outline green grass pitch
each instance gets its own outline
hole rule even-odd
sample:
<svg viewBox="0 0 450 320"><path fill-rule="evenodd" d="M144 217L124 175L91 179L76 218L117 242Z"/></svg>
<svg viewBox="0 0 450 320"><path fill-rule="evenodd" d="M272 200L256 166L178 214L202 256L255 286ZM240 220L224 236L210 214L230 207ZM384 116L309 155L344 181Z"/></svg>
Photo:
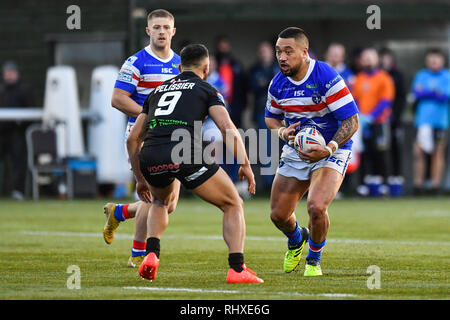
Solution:
<svg viewBox="0 0 450 320"><path fill-rule="evenodd" d="M269 200L256 199L245 202L247 233L245 252L246 264L265 280L265 284L227 284L225 280L227 269L227 248L221 236L223 214L213 206L196 199L181 199L176 212L170 215L170 224L161 242L161 260L156 280L152 282L140 279L136 269L128 268L126 264L130 252L134 222L121 223L113 244L109 246L104 243L101 233L105 220L102 208L105 200L54 201L50 200L17 202L2 199L0 210L0 299L225 299L276 300L301 299L450 299L449 277L450 273L450 198L429 199L373 200L346 200L334 201L329 210L331 225L322 259L323 277L303 278L305 249L299 273L283 274L282 265L287 241L269 220ZM66 271L71 264L80 268L80 289L67 289L67 282L71 274ZM372 283L367 268L374 265L380 268L380 288L369 289L367 283ZM303 200L295 210L300 223L304 225L308 222Z"/></svg>

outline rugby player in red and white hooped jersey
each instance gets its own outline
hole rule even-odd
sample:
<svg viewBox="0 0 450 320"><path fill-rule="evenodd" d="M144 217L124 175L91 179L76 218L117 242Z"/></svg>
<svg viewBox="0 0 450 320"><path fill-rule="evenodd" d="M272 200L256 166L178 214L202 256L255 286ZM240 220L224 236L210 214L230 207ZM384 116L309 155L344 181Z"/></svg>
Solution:
<svg viewBox="0 0 450 320"><path fill-rule="evenodd" d="M275 226L288 237L288 249L285 255L284 272L290 272L296 269L299 264L302 250L307 242L309 246L309 252L306 258L305 276L315 276L322 275L320 264L322 251L325 244L329 226L328 208L342 183L351 154L352 136L358 128L358 110L353 98L344 81L333 68L323 62L311 59L308 54L309 40L301 28L291 27L280 32L276 45L276 55L281 71L273 79L269 87L266 111L266 124L269 129L277 132L280 139L286 141L271 191L271 209L270 216ZM324 136L327 146L313 146L310 152L296 151L292 145L296 132L303 126L313 126ZM309 218L308 229L298 225L294 211L298 203L308 190L307 207Z"/></svg>
<svg viewBox="0 0 450 320"><path fill-rule="evenodd" d="M173 15L165 9L157 9L148 14L146 32L151 40L148 46L131 56L123 63L114 87L111 102L112 106L126 114L129 118L124 141L124 152L126 152L126 142L137 117L142 111L142 105L149 94L163 82L179 74L180 57L171 50L171 41L176 32ZM103 232L105 242L110 245L113 240L114 233L120 222L126 219L135 217L135 231L131 255L128 261L128 266L133 267L139 266L144 258L147 235L147 217L151 204L139 201L129 204L119 204L109 203L104 206L104 213L108 216ZM169 213L175 209L179 193L179 182L175 180L176 186L175 198L169 207Z"/></svg>

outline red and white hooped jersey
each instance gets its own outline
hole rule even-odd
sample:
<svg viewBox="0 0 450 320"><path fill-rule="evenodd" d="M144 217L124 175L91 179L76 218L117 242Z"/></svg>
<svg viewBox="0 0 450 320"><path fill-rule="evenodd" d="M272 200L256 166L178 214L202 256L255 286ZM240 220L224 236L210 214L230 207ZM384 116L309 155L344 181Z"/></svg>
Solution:
<svg viewBox="0 0 450 320"><path fill-rule="evenodd" d="M271 118L285 120L287 126L301 121L296 134L301 127L307 126L316 128L323 136L327 144L330 141L339 127L341 121L357 113L358 109L352 95L341 76L330 66L324 62L316 60L310 59L309 68L304 78L300 81L296 81L284 75L280 72L273 78L268 90L268 98L266 106L265 116ZM350 140L340 149L347 149L351 150L352 141ZM287 143L284 149L288 148L295 149Z"/></svg>
<svg viewBox="0 0 450 320"><path fill-rule="evenodd" d="M131 98L137 103L142 106L146 98L154 89L165 81L170 79L179 74L180 57L171 50L170 55L167 59L161 59L152 51L150 45L129 57L123 64L119 72L119 74L114 87L127 91L131 93ZM136 119L129 116L129 122L133 123Z"/></svg>

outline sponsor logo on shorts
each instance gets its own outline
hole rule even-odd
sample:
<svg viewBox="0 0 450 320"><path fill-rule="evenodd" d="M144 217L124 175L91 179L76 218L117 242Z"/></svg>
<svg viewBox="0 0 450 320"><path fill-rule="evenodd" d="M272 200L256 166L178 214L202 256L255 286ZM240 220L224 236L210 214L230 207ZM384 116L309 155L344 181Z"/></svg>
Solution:
<svg viewBox="0 0 450 320"><path fill-rule="evenodd" d="M147 169L150 173L161 173L169 171L175 171L179 170L180 165L171 163L172 164L164 164L152 166L148 166Z"/></svg>
<svg viewBox="0 0 450 320"><path fill-rule="evenodd" d="M337 157L331 156L326 159L326 161L331 162L336 164L337 166L342 167L345 165L345 162L342 160L335 158Z"/></svg>
<svg viewBox="0 0 450 320"><path fill-rule="evenodd" d="M186 181L191 181L196 179L208 170L206 167L203 167L201 168L196 172L186 177L185 178Z"/></svg>

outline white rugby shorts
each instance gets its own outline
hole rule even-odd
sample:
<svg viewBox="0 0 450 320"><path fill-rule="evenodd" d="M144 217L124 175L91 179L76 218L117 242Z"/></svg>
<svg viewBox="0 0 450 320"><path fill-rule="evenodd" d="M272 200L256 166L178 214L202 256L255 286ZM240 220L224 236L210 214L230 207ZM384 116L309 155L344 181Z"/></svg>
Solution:
<svg viewBox="0 0 450 320"><path fill-rule="evenodd" d="M126 128L124 139L124 151L127 156L129 168L130 170L132 169L128 153L127 144L127 140L133 127L135 123L133 122L128 122Z"/></svg>
<svg viewBox="0 0 450 320"><path fill-rule="evenodd" d="M326 158L314 163L307 163L302 160L297 156L298 160L293 158L292 154L288 156L283 156L285 155L284 151L281 157L279 165L277 171L280 175L287 177L293 177L301 181L310 180L311 178L312 172L320 168L325 168L323 167L331 168L335 170L344 176L349 162L352 156L352 150L339 149L330 157Z"/></svg>

